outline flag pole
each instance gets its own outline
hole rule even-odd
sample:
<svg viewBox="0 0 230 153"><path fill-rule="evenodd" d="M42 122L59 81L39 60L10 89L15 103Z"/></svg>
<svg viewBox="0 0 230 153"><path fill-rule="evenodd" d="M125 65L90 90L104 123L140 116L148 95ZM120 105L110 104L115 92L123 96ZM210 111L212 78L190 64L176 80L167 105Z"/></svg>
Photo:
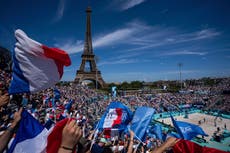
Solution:
<svg viewBox="0 0 230 153"><path fill-rule="evenodd" d="M98 129L99 122L98 122L94 132L94 136L90 147L90 152L94 143L99 130Z"/></svg>

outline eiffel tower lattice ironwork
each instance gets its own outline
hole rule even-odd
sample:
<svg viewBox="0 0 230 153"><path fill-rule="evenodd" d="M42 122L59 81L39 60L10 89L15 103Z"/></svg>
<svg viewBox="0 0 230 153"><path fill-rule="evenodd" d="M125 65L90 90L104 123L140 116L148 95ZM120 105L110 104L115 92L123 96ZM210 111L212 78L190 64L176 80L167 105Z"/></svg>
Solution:
<svg viewBox="0 0 230 153"><path fill-rule="evenodd" d="M87 16L86 26L86 30L84 46L83 54L81 56L82 60L79 71L77 69L75 81L77 83L81 83L85 80L90 80L94 82L95 83L95 87L102 87L102 88L106 86L106 84L103 79L101 75L101 72L97 69L95 56L93 52L92 42L91 33L91 25L90 18L91 12L92 12L90 7L89 6L86 10Z"/></svg>

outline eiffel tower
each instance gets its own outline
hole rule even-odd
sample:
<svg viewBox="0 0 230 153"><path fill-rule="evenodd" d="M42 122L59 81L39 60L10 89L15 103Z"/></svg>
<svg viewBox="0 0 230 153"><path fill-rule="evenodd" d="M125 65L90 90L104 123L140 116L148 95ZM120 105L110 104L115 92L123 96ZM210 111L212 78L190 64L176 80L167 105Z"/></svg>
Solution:
<svg viewBox="0 0 230 153"><path fill-rule="evenodd" d="M95 85L96 89L101 87L102 88L106 86L106 84L103 79L101 75L101 73L97 68L95 58L95 56L93 52L92 42L91 33L91 25L90 18L91 12L92 12L90 7L89 6L86 10L87 15L86 30L84 46L84 50L82 56L81 54L82 61L80 67L80 68L76 73L75 83L82 83L82 81L87 80L93 81Z"/></svg>

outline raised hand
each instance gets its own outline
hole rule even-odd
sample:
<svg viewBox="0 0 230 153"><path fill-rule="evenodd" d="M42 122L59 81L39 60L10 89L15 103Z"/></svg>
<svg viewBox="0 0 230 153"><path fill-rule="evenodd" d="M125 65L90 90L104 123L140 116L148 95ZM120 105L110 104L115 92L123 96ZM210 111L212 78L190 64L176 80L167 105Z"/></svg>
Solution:
<svg viewBox="0 0 230 153"><path fill-rule="evenodd" d="M21 115L23 108L20 108L19 111L14 113L14 119L11 126L13 127L13 128L17 126L17 125L21 119Z"/></svg>
<svg viewBox="0 0 230 153"><path fill-rule="evenodd" d="M5 95L0 96L0 107L4 106L5 105L9 102L9 98L10 98L8 93L3 94Z"/></svg>
<svg viewBox="0 0 230 153"><path fill-rule="evenodd" d="M82 136L82 132L81 128L77 125L75 120L69 121L71 120L69 120L64 128L62 132L62 140L61 147L74 148L74 147L79 141Z"/></svg>

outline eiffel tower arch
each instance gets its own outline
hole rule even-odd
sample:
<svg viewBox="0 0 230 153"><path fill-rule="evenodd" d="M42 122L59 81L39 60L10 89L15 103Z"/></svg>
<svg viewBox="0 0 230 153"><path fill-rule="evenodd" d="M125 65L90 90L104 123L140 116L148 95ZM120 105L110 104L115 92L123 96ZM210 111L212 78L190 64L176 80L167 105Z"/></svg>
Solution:
<svg viewBox="0 0 230 153"><path fill-rule="evenodd" d="M84 46L83 54L81 56L82 59L81 64L79 70L77 70L76 74L75 83L81 83L85 80L89 80L93 82L94 82L96 89L97 87L102 88L106 86L106 84L101 75L101 73L97 68L96 63L95 56L93 52L92 42L91 31L91 25L90 18L91 12L92 12L90 7L89 6L86 10L87 16L86 26L86 30Z"/></svg>

